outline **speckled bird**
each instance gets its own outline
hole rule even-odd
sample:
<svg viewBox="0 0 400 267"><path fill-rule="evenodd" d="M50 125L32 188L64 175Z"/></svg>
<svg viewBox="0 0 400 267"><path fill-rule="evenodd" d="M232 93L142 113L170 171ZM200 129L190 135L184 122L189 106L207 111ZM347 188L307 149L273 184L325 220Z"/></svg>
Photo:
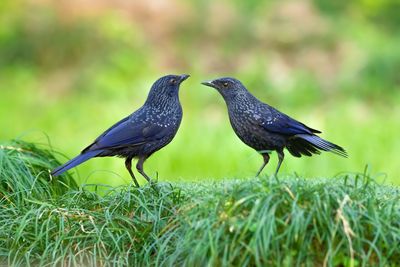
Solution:
<svg viewBox="0 0 400 267"><path fill-rule="evenodd" d="M142 107L127 117L121 120L107 130L102 134L90 145L83 150L81 154L69 161L65 164L53 170L51 174L57 176L70 169L94 157L116 156L125 158L125 165L136 186L139 186L131 167L132 159L137 158L138 160L136 167L137 171L149 182L151 181L150 177L144 172L143 167L144 162L148 158L155 152L162 148L172 141L178 130L182 119L182 108L179 99L179 88L181 83L187 79L190 75L168 75L158 79L152 86L146 101Z"/></svg>
<svg viewBox="0 0 400 267"><path fill-rule="evenodd" d="M318 136L321 132L311 128L300 122L284 114L267 104L262 102L252 95L238 79L227 77L204 82L202 84L215 88L223 97L227 105L230 122L236 134L243 142L257 151L262 155L264 161L256 176L258 176L267 164L270 158L269 153L272 151L276 151L278 155L278 164L275 173L276 177L284 158L284 147L295 157L310 156L313 154L320 154L321 151L329 151L341 156L347 157L346 151L341 147L323 139Z"/></svg>

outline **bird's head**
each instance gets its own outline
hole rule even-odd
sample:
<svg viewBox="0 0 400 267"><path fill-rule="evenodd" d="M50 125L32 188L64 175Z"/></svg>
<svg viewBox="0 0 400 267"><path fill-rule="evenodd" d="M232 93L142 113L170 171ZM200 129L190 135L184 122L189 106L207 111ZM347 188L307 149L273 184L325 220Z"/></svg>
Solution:
<svg viewBox="0 0 400 267"><path fill-rule="evenodd" d="M233 99L236 95L245 93L248 91L247 90L242 83L238 80L234 78L229 77L225 77L223 78L219 78L214 80L206 81L202 82L202 84L217 89L218 91L226 100Z"/></svg>
<svg viewBox="0 0 400 267"><path fill-rule="evenodd" d="M183 75L167 75L162 77L155 81L151 88L147 101L149 103L154 103L156 106L159 101L164 102L169 99L173 98L174 99L178 99L178 95L180 84L191 76L183 73Z"/></svg>
<svg viewBox="0 0 400 267"><path fill-rule="evenodd" d="M182 75L167 75L160 78L154 83L151 90L161 94L165 93L170 94L178 91L179 89L180 84L188 78L190 77L190 75L184 74Z"/></svg>

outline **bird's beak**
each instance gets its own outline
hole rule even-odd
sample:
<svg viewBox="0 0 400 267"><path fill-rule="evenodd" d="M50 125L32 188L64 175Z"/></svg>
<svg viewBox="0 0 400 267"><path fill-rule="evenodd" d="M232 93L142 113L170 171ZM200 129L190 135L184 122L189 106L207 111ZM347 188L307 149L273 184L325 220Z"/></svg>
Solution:
<svg viewBox="0 0 400 267"><path fill-rule="evenodd" d="M218 89L214 83L213 84L213 80L209 80L211 81L204 81L200 84L202 84L206 86L212 87Z"/></svg>
<svg viewBox="0 0 400 267"><path fill-rule="evenodd" d="M189 78L191 76L187 74L184 74L180 76L180 82L182 82Z"/></svg>

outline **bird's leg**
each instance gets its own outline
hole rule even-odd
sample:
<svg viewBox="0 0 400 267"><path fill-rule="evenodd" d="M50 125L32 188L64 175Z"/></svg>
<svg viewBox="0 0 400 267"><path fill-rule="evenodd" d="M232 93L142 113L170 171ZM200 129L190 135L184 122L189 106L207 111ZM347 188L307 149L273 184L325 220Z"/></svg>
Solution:
<svg viewBox="0 0 400 267"><path fill-rule="evenodd" d="M278 164L274 175L275 175L276 180L279 181L277 177L278 172L282 163L284 158L284 154L283 150L277 150L278 158Z"/></svg>
<svg viewBox="0 0 400 267"><path fill-rule="evenodd" d="M270 157L268 153L263 153L265 154L262 154L264 162L263 164L257 173L256 176L257 177L259 176L261 172L267 164L269 161Z"/></svg>
<svg viewBox="0 0 400 267"><path fill-rule="evenodd" d="M144 156L140 156L136 166L137 171L151 184L152 182L151 178L144 172L143 167L144 161L148 158Z"/></svg>
<svg viewBox="0 0 400 267"><path fill-rule="evenodd" d="M132 158L127 158L125 162L125 165L134 182L136 187L139 187L139 184L136 179L132 171L131 164Z"/></svg>

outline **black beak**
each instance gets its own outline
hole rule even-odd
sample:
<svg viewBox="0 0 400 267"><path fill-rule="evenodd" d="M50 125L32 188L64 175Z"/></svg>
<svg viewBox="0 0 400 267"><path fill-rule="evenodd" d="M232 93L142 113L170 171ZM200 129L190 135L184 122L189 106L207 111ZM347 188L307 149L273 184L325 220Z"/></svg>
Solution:
<svg viewBox="0 0 400 267"><path fill-rule="evenodd" d="M180 82L182 82L189 78L191 76L187 74L184 74L180 76Z"/></svg>
<svg viewBox="0 0 400 267"><path fill-rule="evenodd" d="M200 84L202 84L206 86L212 87L218 89L215 84L214 84L212 80L208 81L205 81Z"/></svg>

